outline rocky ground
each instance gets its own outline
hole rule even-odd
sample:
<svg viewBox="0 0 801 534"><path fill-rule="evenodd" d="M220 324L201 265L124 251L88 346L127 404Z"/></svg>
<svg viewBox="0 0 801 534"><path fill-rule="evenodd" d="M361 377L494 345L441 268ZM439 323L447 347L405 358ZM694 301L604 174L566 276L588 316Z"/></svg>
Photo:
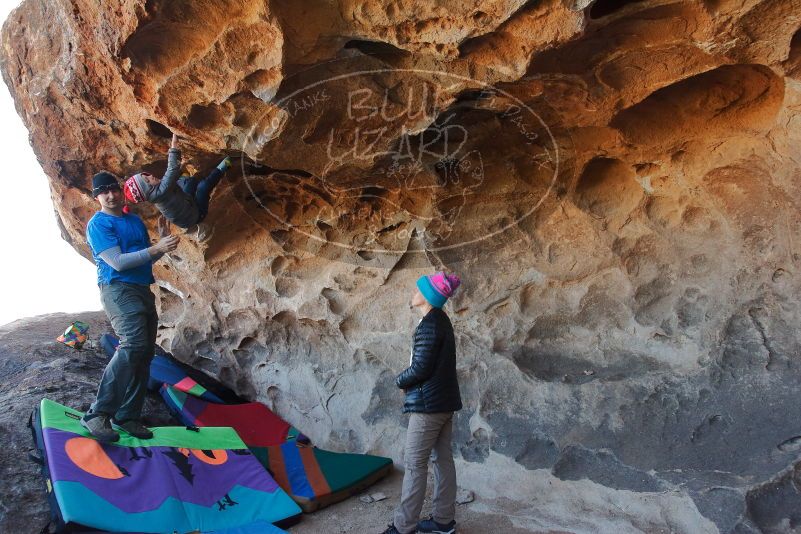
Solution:
<svg viewBox="0 0 801 534"><path fill-rule="evenodd" d="M107 360L97 344L98 336L110 328L102 311L70 314L52 314L15 321L0 328L0 447L4 452L0 461L0 533L26 534L38 532L48 521L49 511L39 467L27 458L33 450L30 432L26 425L31 412L43 397L84 411L93 400L98 380ZM396 470L393 474L367 490L364 494L383 493L388 498L368 504L363 502L356 496L310 515L304 515L302 521L288 530L293 533L300 534L381 532L391 519L393 509L399 497L402 474ZM532 533L533 518L514 517L515 503L479 500L458 506L459 532L463 534L480 534L499 528L511 534ZM74 319L90 323L90 340L81 352L54 341ZM150 427L177 424L157 394L149 394L143 418Z"/></svg>
<svg viewBox="0 0 801 534"><path fill-rule="evenodd" d="M37 533L49 521L49 508L39 467L27 457L34 449L30 431L27 427L28 418L44 397L82 411L86 410L94 399L99 378L108 360L97 343L100 334L110 330L109 324L103 312L85 312L68 314L52 314L16 321L0 327L0 444L4 452L0 460L0 495L0 533ZM90 341L79 351L57 342L56 338L76 319L90 324ZM147 424L154 426L177 424L159 397L150 394L145 405L144 418Z"/></svg>
<svg viewBox="0 0 801 534"><path fill-rule="evenodd" d="M288 530L294 534L343 533L381 533L391 520L393 511L399 499L402 479L402 473L396 470L391 476L368 489L364 494L383 493L387 499L376 502L365 504L357 496L309 515L305 515L300 523ZM517 503L507 500L484 501L480 500L457 506L458 534L484 534L494 532L514 534L561 534L561 531L540 528L536 517L518 513L520 507ZM430 510L430 500L427 496L423 511L424 517ZM429 477L429 498L434 478Z"/></svg>

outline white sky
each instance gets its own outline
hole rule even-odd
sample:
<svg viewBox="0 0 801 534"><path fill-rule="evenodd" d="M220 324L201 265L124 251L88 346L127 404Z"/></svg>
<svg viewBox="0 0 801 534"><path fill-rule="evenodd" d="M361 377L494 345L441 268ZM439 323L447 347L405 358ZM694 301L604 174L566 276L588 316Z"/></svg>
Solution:
<svg viewBox="0 0 801 534"><path fill-rule="evenodd" d="M36 159L28 140L28 133L16 112L7 87L0 82L0 122L2 126L0 144L0 167L2 174L0 192L0 294L0 325L25 317L47 313L88 311L101 309L94 265L76 252L61 238L50 196L48 180ZM19 0L0 0L0 20L5 21L10 11L19 4Z"/></svg>

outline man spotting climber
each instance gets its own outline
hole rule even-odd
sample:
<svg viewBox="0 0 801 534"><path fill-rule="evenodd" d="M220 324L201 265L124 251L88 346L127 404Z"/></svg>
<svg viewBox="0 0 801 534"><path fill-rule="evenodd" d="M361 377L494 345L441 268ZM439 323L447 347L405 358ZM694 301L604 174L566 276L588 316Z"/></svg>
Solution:
<svg viewBox="0 0 801 534"><path fill-rule="evenodd" d="M456 371L455 339L451 322L442 307L460 285L459 277L440 272L421 277L416 281L417 289L410 304L423 315L413 335L410 366L396 377L396 385L405 391L404 413L410 412L404 455L405 472L403 480L401 502L394 515L394 521L383 534L409 534L415 532L453 534L455 530L456 475L451 446L453 413L462 407ZM435 477L432 516L425 520L418 521L425 496L429 455L433 462Z"/></svg>
<svg viewBox="0 0 801 534"><path fill-rule="evenodd" d="M154 354L158 320L154 296L149 287L153 282L152 263L178 246L179 237L170 235L166 222L159 225L160 241L151 247L147 230L141 219L136 215L123 213L124 199L117 179L110 173L104 171L94 175L92 193L102 207L90 220L87 226L87 239L96 264L102 305L120 341L119 346L103 372L95 401L80 422L98 440L106 442L118 441L120 431L141 439L150 439L153 434L140 421L149 373L149 366Z"/></svg>

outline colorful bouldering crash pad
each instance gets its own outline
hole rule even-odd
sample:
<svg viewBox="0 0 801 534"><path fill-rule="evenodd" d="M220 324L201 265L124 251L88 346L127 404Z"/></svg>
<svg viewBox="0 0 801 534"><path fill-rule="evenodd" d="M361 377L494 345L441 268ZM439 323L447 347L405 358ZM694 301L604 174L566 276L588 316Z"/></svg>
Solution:
<svg viewBox="0 0 801 534"><path fill-rule="evenodd" d="M160 391L166 403L184 424L201 427L212 426L226 423L234 428L253 453L270 472L281 487L308 513L342 500L363 490L388 474L392 468L392 459L379 456L330 452L312 446L302 439L296 430L260 403L252 403L226 406L209 403L165 385Z"/></svg>
<svg viewBox="0 0 801 534"><path fill-rule="evenodd" d="M67 328L63 334L57 337L57 341L73 348L80 350L87 339L87 333L89 329L89 325L87 323L80 321L75 321Z"/></svg>
<svg viewBox="0 0 801 534"><path fill-rule="evenodd" d="M265 447L282 444L290 437L296 436L298 432L261 403L247 403L232 405L210 403L165 384L160 392L167 405L179 418L187 426L207 427L226 426L233 428L247 445Z"/></svg>
<svg viewBox="0 0 801 534"><path fill-rule="evenodd" d="M218 530L205 532L202 534L287 534L285 531L269 523L258 522L260 523L255 523L245 526L232 528L223 530Z"/></svg>
<svg viewBox="0 0 801 534"><path fill-rule="evenodd" d="M290 440L280 446L264 447L249 447L252 452L270 472L278 483L300 506L304 512L309 513L343 500L365 489L390 473L393 465L390 458L364 454L337 453L320 449L310 445L305 445L296 440Z"/></svg>
<svg viewBox="0 0 801 534"><path fill-rule="evenodd" d="M210 402L219 403L225 402L229 404L243 402L236 394L202 373L174 359L171 355L158 351L151 362L148 389L157 392L164 383ZM101 336L100 343L108 358L112 358L119 343L119 339L115 336L107 333Z"/></svg>
<svg viewBox="0 0 801 534"><path fill-rule="evenodd" d="M118 532L162 533L167 532L254 532L254 525L294 522L301 510L277 484L231 428L206 428L162 427L153 429L154 438L142 441L122 433L120 441L113 444L102 444L91 438L79 423L81 413L44 398L30 419L36 445L41 453L48 494L59 531L66 532L83 527Z"/></svg>

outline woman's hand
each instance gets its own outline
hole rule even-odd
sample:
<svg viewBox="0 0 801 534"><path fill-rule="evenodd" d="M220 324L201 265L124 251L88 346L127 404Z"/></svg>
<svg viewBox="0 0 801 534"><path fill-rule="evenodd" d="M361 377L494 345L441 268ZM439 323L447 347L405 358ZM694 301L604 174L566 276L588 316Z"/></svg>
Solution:
<svg viewBox="0 0 801 534"><path fill-rule="evenodd" d="M171 148L178 148L178 138L177 134L173 133L171 143Z"/></svg>

